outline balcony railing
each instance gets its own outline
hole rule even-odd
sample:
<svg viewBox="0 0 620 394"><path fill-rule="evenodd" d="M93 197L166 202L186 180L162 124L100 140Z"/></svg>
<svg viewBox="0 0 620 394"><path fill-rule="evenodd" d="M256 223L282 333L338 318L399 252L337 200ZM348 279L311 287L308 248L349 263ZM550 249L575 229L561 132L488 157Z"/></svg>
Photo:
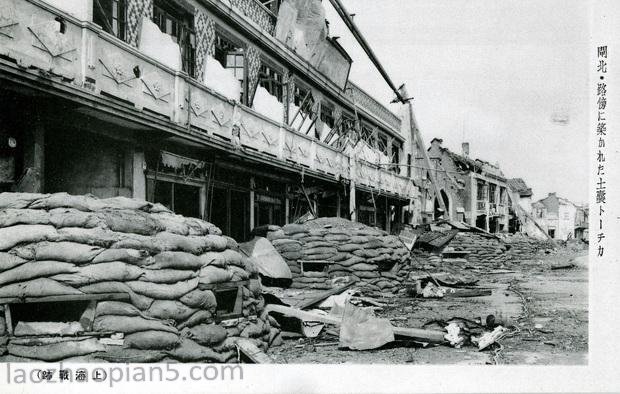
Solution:
<svg viewBox="0 0 620 394"><path fill-rule="evenodd" d="M102 31L99 27L89 22L81 21L38 0L24 0L18 1L0 0L0 55L13 59L22 69L37 68L55 79L92 96L114 100L119 104L170 122L178 126L187 127L226 143L234 144L233 131L238 129L241 148L285 162L292 163L337 178L351 179L368 187L407 197L414 193L414 187L410 179L360 161L356 171L352 171L350 157L326 144L298 132L283 124L275 122L247 107L227 99L182 72L173 70L145 55L135 48Z"/></svg>

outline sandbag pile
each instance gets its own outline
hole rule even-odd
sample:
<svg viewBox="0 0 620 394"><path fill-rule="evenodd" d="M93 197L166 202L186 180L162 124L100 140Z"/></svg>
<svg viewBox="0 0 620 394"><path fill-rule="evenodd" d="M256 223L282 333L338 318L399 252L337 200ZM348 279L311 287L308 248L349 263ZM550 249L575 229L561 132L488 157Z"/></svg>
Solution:
<svg viewBox="0 0 620 394"><path fill-rule="evenodd" d="M507 252L510 260L521 260L532 259L540 252L549 251L555 249L555 246L551 240L543 240L531 237L521 234L509 234L503 237L503 241L509 247Z"/></svg>
<svg viewBox="0 0 620 394"><path fill-rule="evenodd" d="M360 285L377 291L388 292L397 292L405 273L399 271L409 259L409 251L398 238L378 229L369 227L363 224L339 218L319 218L302 224L289 224L282 227L272 226L266 235L290 267L293 277L292 288L305 289L329 289L333 287L334 278L347 276L358 281ZM305 269L302 274L300 261L311 262L329 262L328 268L322 271L309 270L310 264L304 264Z"/></svg>
<svg viewBox="0 0 620 394"><path fill-rule="evenodd" d="M75 196L64 193L48 194L0 193L0 298L111 293L126 293L129 301L99 301L95 311L93 330L99 332L123 333L124 347L103 345L94 337L64 337L59 335L36 339L15 337L7 341L4 319L0 320L0 354L5 346L11 356L48 361L57 361L79 356L92 355L106 361L125 362L147 362L163 360L228 362L236 360L235 337L256 338L256 345L264 349L280 335L265 316L265 321L255 317L264 307L259 282L255 267L238 249L237 243L231 238L223 236L219 228L207 222L174 214L162 205L120 197L101 199L90 196ZM251 280L243 288L242 317L222 324L215 323L218 306L216 296L212 290L200 289L206 285Z"/></svg>
<svg viewBox="0 0 620 394"><path fill-rule="evenodd" d="M504 263L508 260L507 249L505 245L500 239L476 233L464 232L460 232L452 239L446 247L450 247L457 251L466 251L470 252L466 258L470 263L479 264L500 264Z"/></svg>

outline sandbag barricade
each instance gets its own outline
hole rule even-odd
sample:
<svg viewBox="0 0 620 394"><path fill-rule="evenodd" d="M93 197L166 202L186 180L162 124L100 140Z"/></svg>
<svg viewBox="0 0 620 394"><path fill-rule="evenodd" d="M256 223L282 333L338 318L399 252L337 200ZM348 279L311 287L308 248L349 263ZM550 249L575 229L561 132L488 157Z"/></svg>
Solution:
<svg viewBox="0 0 620 394"><path fill-rule="evenodd" d="M401 287L401 282L406 276L404 269L409 263L409 251L398 237L390 235L386 232L360 223L338 218L319 218L300 224L289 224L282 227L272 226L265 228L265 235L289 265L293 278L291 288L304 289L330 289L338 284L337 277L348 277L357 281L360 287L366 287L372 290L395 294ZM320 271L311 270L312 262L327 262L325 270ZM303 273L301 265L303 261L304 267Z"/></svg>
<svg viewBox="0 0 620 394"><path fill-rule="evenodd" d="M0 359L55 361L71 359L118 362L154 362L162 360L236 362L235 338L251 338L263 351L279 337L279 330L271 326L267 317L259 317L264 306L257 272L252 262L239 251L237 243L231 238L223 236L219 228L207 222L174 214L162 205L121 197L101 199L91 196L75 196L64 193L46 194L14 193L0 193L0 298L27 298L71 295L74 299L84 295L111 293L126 293L128 300L100 300L95 307L90 336L63 336L62 324L33 324L34 329L60 327L58 332L34 336L10 336L4 316L4 306L0 306ZM218 304L215 292L219 284L240 281L241 304L233 319L222 320L217 317ZM122 347L100 340L98 333L113 333L123 338Z"/></svg>

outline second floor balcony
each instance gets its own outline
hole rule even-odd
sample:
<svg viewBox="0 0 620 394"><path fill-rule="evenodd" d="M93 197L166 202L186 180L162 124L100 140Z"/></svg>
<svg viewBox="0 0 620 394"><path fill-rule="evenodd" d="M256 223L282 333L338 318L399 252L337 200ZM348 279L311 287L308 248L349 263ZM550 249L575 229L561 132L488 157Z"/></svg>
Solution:
<svg viewBox="0 0 620 394"><path fill-rule="evenodd" d="M312 135L302 133L280 120L275 119L228 97L188 74L103 31L101 27L61 11L42 0L0 0L0 67L12 75L27 74L28 83L41 84L71 96L76 100L88 100L102 107L107 105L122 108L124 113L136 113L190 134L207 137L225 144L238 144L242 155L244 151L260 155L301 168L305 168L338 179L352 180L363 185L404 197L411 195L413 186L411 179L358 160L344 153L342 149L328 144ZM204 80L208 81L210 76L204 74Z"/></svg>

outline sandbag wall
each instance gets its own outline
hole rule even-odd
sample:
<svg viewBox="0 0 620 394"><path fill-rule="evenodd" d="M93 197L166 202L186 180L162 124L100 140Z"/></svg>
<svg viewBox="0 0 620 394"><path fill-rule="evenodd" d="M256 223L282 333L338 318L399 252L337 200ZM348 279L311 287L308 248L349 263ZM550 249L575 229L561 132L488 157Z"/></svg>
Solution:
<svg viewBox="0 0 620 394"><path fill-rule="evenodd" d="M165 360L188 361L232 362L236 361L235 341L237 337L253 338L257 346L266 349L270 343L279 341L279 331L271 326L268 316L264 321L257 317L264 306L259 283L256 270L252 263L238 251L238 244L231 238L223 236L217 227L205 221L176 215L161 205L120 197L101 200L91 196L72 196L65 193L46 194L0 193L0 298L109 293L126 293L129 301L99 301L93 323L94 332L124 333L124 346L103 345L96 337L54 336L34 339L19 335L34 334L27 323L15 328L15 336L8 339L3 317L0 323L0 354L5 351L15 358L53 361L88 356L100 360L120 362L148 362ZM201 285L215 284L251 280L243 288L243 315L220 324L215 323L217 300L212 290L200 290Z"/></svg>
<svg viewBox="0 0 620 394"><path fill-rule="evenodd" d="M468 232L460 232L451 240L447 246L457 251L466 251L470 252L466 258L470 263L481 264L500 264L508 261L507 249L504 243L495 237L491 237L480 234Z"/></svg>
<svg viewBox="0 0 620 394"><path fill-rule="evenodd" d="M400 289L401 282L404 278L405 272L400 271L409 260L409 251L397 237L389 235L385 232L356 222L338 218L320 218L301 224L289 224L279 228L272 226L271 231L267 232L267 237L289 265L293 276L291 288L306 289L329 289L333 287L333 278L348 276L358 281L360 285L377 291L388 292L395 292ZM330 262L327 270L319 272L305 269L302 274L300 261L326 261Z"/></svg>
<svg viewBox="0 0 620 394"><path fill-rule="evenodd" d="M508 234L503 239L504 242L509 248L507 253L510 260L519 260L532 259L540 252L552 250L556 247L551 240L542 240L530 237L520 234Z"/></svg>

